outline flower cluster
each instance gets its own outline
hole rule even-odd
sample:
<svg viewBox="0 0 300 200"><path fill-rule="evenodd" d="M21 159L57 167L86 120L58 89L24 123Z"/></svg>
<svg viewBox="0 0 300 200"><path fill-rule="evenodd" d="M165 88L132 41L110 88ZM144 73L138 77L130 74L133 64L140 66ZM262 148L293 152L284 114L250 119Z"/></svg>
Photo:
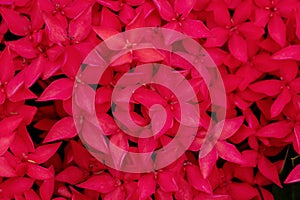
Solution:
<svg viewBox="0 0 300 200"><path fill-rule="evenodd" d="M300 4L297 0L97 0L0 0L0 135L0 199L60 200L65 199L102 199L139 200L158 199L201 200L208 199L271 200L287 191L295 196L289 185L300 181L300 75L299 71L300 57ZM117 125L112 115L111 97L115 85L124 74L138 64L158 62L171 66L186 77L197 93L201 117L199 130L191 146L180 158L167 167L151 173L125 173L108 167L93 157L81 142L74 124L72 106L72 93L81 64L90 51L104 40L117 33L140 27L163 27L184 33L202 45L215 62L223 78L227 96L226 118L222 132L216 143L208 154L199 158L198 154L205 137L210 121L219 117L212 112L210 98L206 83L193 67L182 58L163 51L150 49L131 52L115 60L97 85L95 107L100 125L111 142L128 151L137 152L149 152L166 145L171 141L178 128L181 115L178 99L168 88L154 84L143 85L131 95L130 106L131 117L136 124L144 126L151 122L153 131L158 133L154 137L138 138L128 135ZM162 125L160 115L151 115L150 106L160 103L165 109L166 123ZM81 101L81 105L88 110L91 106L89 102ZM163 79L169 80L162 74Z"/></svg>

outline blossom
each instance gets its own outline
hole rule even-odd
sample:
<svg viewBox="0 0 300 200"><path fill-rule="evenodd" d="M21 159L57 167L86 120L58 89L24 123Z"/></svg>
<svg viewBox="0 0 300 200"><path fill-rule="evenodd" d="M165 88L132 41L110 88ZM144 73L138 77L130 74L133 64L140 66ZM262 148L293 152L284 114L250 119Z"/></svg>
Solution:
<svg viewBox="0 0 300 200"><path fill-rule="evenodd" d="M0 2L1 21L0 26L0 199L101 199L140 200L157 199L225 199L274 199L273 188L279 187L286 192L289 184L300 182L300 166L298 162L300 151L300 76L299 72L300 50L300 3L296 0L253 0L235 1L215 0L209 1L177 0L6 0ZM197 128L192 144L178 159L166 167L146 173L130 173L111 168L94 156L109 152L117 169L132 161L126 151L138 154L153 152L171 143L181 125L192 126L196 124ZM162 27L179 31L193 38L195 42L203 45L203 49L193 49L184 41L172 45L173 49L184 49L181 55L153 48L135 49L143 40L143 34L120 38L116 43L106 42L111 36L140 27ZM198 62L205 60L204 48L214 61L223 79L227 97L226 115L224 121L218 113L219 105L213 108L212 96L217 94L210 94L209 87L214 84L216 72L207 65L200 75L186 59L192 57ZM119 118L114 115L118 108L110 101L120 82L127 74L131 75L124 86L135 84L136 79L141 81L150 80L154 77L162 82L176 83L178 94L163 85L154 83L144 84L134 90L126 105L129 115L125 118ZM72 101L86 113L96 112L98 123L106 136L102 141L87 134L81 135L75 127ZM161 68L152 68L140 76L132 75L144 63L155 63L167 65L184 77L192 88L186 89L182 80L174 78ZM103 64L98 54L113 54L112 63L98 80L93 70L86 70L90 64L96 66ZM123 128L131 128L129 120L138 127L147 127L148 138L137 138ZM179 102L183 96L200 112L186 112ZM92 51L93 56L86 58L93 48L104 41L108 47L102 52ZM95 126L85 122L81 131L96 131ZM145 159L152 161L156 159L169 159L153 153ZM211 141L211 150L203 154L201 147ZM125 153L115 152L111 145L119 146ZM164 111L153 112L158 103ZM211 136L206 133L210 126L214 128ZM178 39L170 36L165 38L169 42ZM284 165L289 159L293 160L292 166ZM195 114L200 114L200 120L194 120ZM189 131L185 131L184 140L189 137ZM117 95L121 104L124 96ZM192 98L189 91L194 91L196 95ZM88 100L94 98L95 106ZM219 136L217 132L225 123ZM125 52L121 57L116 52Z"/></svg>

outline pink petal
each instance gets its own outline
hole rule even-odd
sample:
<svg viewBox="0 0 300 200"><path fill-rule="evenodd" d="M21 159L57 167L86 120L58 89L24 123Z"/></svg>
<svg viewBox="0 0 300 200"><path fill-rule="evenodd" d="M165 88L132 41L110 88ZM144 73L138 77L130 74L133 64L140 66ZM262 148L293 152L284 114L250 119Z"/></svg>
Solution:
<svg viewBox="0 0 300 200"><path fill-rule="evenodd" d="M244 121L244 117L235 117L237 118L226 119L223 127L221 135L220 134L219 140L224 140L230 137L236 133L243 123Z"/></svg>
<svg viewBox="0 0 300 200"><path fill-rule="evenodd" d="M182 22L182 27L181 27L183 32L189 36L195 38L203 38L211 36L210 30L204 25L202 21L198 20L186 19L186 20Z"/></svg>
<svg viewBox="0 0 300 200"><path fill-rule="evenodd" d="M161 17L165 20L167 21L171 21L174 17L175 18L174 12L172 7L168 1L162 0L153 0L153 2L157 8L159 12Z"/></svg>
<svg viewBox="0 0 300 200"><path fill-rule="evenodd" d="M50 159L56 152L60 146L61 144L61 142L57 142L59 143L48 144L40 146L35 149L35 152L28 155L28 160L30 160L34 162L35 163L39 164L44 163Z"/></svg>
<svg viewBox="0 0 300 200"><path fill-rule="evenodd" d="M177 13L181 15L183 16L181 17L188 17L186 16L190 13L194 6L196 2L196 0L175 0L174 5L174 9L175 13Z"/></svg>
<svg viewBox="0 0 300 200"><path fill-rule="evenodd" d="M16 175L15 171L11 165L9 163L6 158L2 157L0 157L0 176L3 177L15 177Z"/></svg>
<svg viewBox="0 0 300 200"><path fill-rule="evenodd" d="M19 116L12 116L14 117L9 117L5 118L0 121L0 137L3 136L5 136L11 134L14 130L18 128L18 127L22 121L23 119Z"/></svg>
<svg viewBox="0 0 300 200"><path fill-rule="evenodd" d="M163 171L158 174L158 178L157 181L159 185L161 190L165 192L174 192L178 190L178 186L176 182L174 177L174 173L167 171Z"/></svg>
<svg viewBox="0 0 300 200"><path fill-rule="evenodd" d="M75 129L74 121L72 117L65 117L54 124L52 128L51 128L43 142L45 143L65 139L69 139L76 136L77 134L76 127Z"/></svg>
<svg viewBox="0 0 300 200"><path fill-rule="evenodd" d="M271 116L272 118L277 116L281 113L285 106L289 103L291 99L291 95L289 90L285 88L276 99L272 105L271 108Z"/></svg>
<svg viewBox="0 0 300 200"><path fill-rule="evenodd" d="M145 0L126 0L126 3L131 6L136 6L143 5L145 2Z"/></svg>
<svg viewBox="0 0 300 200"><path fill-rule="evenodd" d="M57 100L65 100L71 97L72 95L73 86L74 82L71 80L67 78L63 78L52 82L43 92L39 98L38 101L42 101Z"/></svg>
<svg viewBox="0 0 300 200"><path fill-rule="evenodd" d="M270 1L268 0L254 0L255 4L259 6L259 7L263 7L268 6L270 5Z"/></svg>
<svg viewBox="0 0 300 200"><path fill-rule="evenodd" d="M26 37L20 39L19 40L7 42L7 44L10 49L14 51L21 56L25 58L32 59L30 58L35 58L37 54L37 50L33 47L32 42Z"/></svg>
<svg viewBox="0 0 300 200"><path fill-rule="evenodd" d="M50 179L54 177L54 175L51 171L51 170L40 166L35 164L28 163L27 166L27 175L34 179L43 180Z"/></svg>
<svg viewBox="0 0 300 200"><path fill-rule="evenodd" d="M299 8L296 12L296 34L298 38L299 40L300 38L300 13Z"/></svg>
<svg viewBox="0 0 300 200"><path fill-rule="evenodd" d="M119 1L107 0L96 0L97 2L105 7L107 7L114 11L119 11L121 8L120 3Z"/></svg>
<svg viewBox="0 0 300 200"><path fill-rule="evenodd" d="M261 173L267 178L277 185L281 188L282 188L281 182L280 182L278 174L278 171L275 165L272 163L265 157L261 155L259 155L258 160L258 168Z"/></svg>
<svg viewBox="0 0 300 200"><path fill-rule="evenodd" d="M104 200L113 200L117 199L121 200L125 200L126 198L125 199L126 194L122 187L117 187L116 189L106 195L105 196L103 199Z"/></svg>
<svg viewBox="0 0 300 200"><path fill-rule="evenodd" d="M283 138L287 136L292 130L291 125L289 122L285 121L278 121L280 122L271 123L263 127L259 130L257 131L256 135L260 137L280 138Z"/></svg>
<svg viewBox="0 0 300 200"><path fill-rule="evenodd" d="M231 184L230 185L230 194L232 198L236 199L236 198L241 200L245 200L252 199L259 196L260 195L258 191L253 187L249 184L245 183L233 183ZM241 195L242 194L244 195Z"/></svg>
<svg viewBox="0 0 300 200"><path fill-rule="evenodd" d="M229 12L227 8L227 6L224 1L218 1L220 2L214 1L210 1L210 3L207 9L210 11L213 11L214 21L217 25L222 26L222 27L229 26L231 22L230 23L231 18ZM198 0L196 4L199 2Z"/></svg>
<svg viewBox="0 0 300 200"><path fill-rule="evenodd" d="M0 60L0 69L1 71L0 76L0 80L2 84L9 81L13 76L15 72L15 68L13 62L11 54L9 50L9 48L5 48L5 50L1 53Z"/></svg>
<svg viewBox="0 0 300 200"><path fill-rule="evenodd" d="M298 72L298 66L296 62L294 61L280 61L285 65L284 69L282 66L280 69L280 75L284 81L290 82L294 80L297 76Z"/></svg>
<svg viewBox="0 0 300 200"><path fill-rule="evenodd" d="M275 53L272 57L277 60L293 60L300 61L300 45L293 45L286 47Z"/></svg>
<svg viewBox="0 0 300 200"><path fill-rule="evenodd" d="M295 125L294 130L294 138L293 145L295 150L299 155L300 153L300 125Z"/></svg>
<svg viewBox="0 0 300 200"><path fill-rule="evenodd" d="M69 77L75 77L76 75L77 74L82 62L80 52L75 48L71 46L67 46L65 50L65 55L64 64L61 69L62 69L63 73L67 75Z"/></svg>
<svg viewBox="0 0 300 200"><path fill-rule="evenodd" d="M43 11L45 11L49 13L53 11L55 9L54 6L55 6L52 2L51 0L38 0L38 4L40 9Z"/></svg>
<svg viewBox="0 0 300 200"><path fill-rule="evenodd" d="M69 31L68 29L69 34L75 42L78 42L83 40L87 37L91 30L92 15L91 11L91 7L87 9L78 16L71 21L69 25Z"/></svg>
<svg viewBox="0 0 300 200"><path fill-rule="evenodd" d="M248 87L252 90L252 91L265 94L269 96L274 96L280 93L282 84L281 81L277 80L264 80L262 81L256 82Z"/></svg>
<svg viewBox="0 0 300 200"><path fill-rule="evenodd" d="M89 168L89 164L91 157L91 156L87 150L87 149L83 147L83 146L72 140L71 143L72 150L74 158L74 162L79 166L82 168L88 169Z"/></svg>
<svg viewBox="0 0 300 200"><path fill-rule="evenodd" d="M139 179L138 184L139 194L139 198L140 200L144 200L148 199L151 195L155 193L156 187L156 182L153 174L145 174Z"/></svg>
<svg viewBox="0 0 300 200"><path fill-rule="evenodd" d="M10 80L8 84L6 90L8 98L9 97L11 97L17 93L18 93L19 90L21 90L24 83L24 70L23 70L20 72L14 77Z"/></svg>
<svg viewBox="0 0 300 200"><path fill-rule="evenodd" d="M163 60L165 58L163 54L157 50L153 49L147 49L145 48L141 50L136 50L134 51L134 55L137 59L139 61L144 63L153 62L157 62Z"/></svg>
<svg viewBox="0 0 300 200"><path fill-rule="evenodd" d="M209 181L208 180L203 178L199 168L197 166L193 165L188 165L187 164L186 169L187 178L190 184L196 189L202 192L204 192L210 194L212 193L212 189Z"/></svg>
<svg viewBox="0 0 300 200"><path fill-rule="evenodd" d="M175 194L175 196L174 194L175 199L180 199L193 200L193 190L192 186L188 183L187 183L183 177L179 177L176 179L176 183L177 182L179 186L178 190Z"/></svg>
<svg viewBox="0 0 300 200"><path fill-rule="evenodd" d="M207 47L216 47L223 46L227 40L228 38L228 30L218 27L214 27L216 28L211 29L211 32L212 36L207 38L207 39L204 45Z"/></svg>
<svg viewBox="0 0 300 200"><path fill-rule="evenodd" d="M252 9L252 1L248 0L244 1L242 1L235 9L234 14L232 18L232 19L235 24L239 24L245 21L251 17Z"/></svg>
<svg viewBox="0 0 300 200"><path fill-rule="evenodd" d="M264 29L261 27L255 25L255 24L251 22L247 22L242 24L238 27L239 32L248 39L258 40L259 39L263 36L264 32Z"/></svg>
<svg viewBox="0 0 300 200"><path fill-rule="evenodd" d="M272 58L269 54L263 53L256 55L253 59L253 63L254 63L256 68L261 71L264 72L271 72L276 70L280 68L281 64L281 63L273 59Z"/></svg>
<svg viewBox="0 0 300 200"><path fill-rule="evenodd" d="M116 146L111 145L110 148L110 155L112 158L114 164L114 168L117 169L121 169L122 165L124 165L124 160L129 149L128 139L126 135L124 133L120 132L119 133L112 135L111 139L110 140L111 144L113 144ZM117 149L120 148L121 150Z"/></svg>
<svg viewBox="0 0 300 200"><path fill-rule="evenodd" d="M101 16L101 20L100 25L106 27L112 28L119 31L121 30L121 23L117 15L116 15L110 11L106 8L104 7L102 10Z"/></svg>
<svg viewBox="0 0 300 200"><path fill-rule="evenodd" d="M11 143L10 149L13 153L13 154L18 156L22 156L34 151L34 145L32 140L25 126L20 126L12 144Z"/></svg>
<svg viewBox="0 0 300 200"><path fill-rule="evenodd" d="M77 187L83 188L96 191L102 193L107 193L112 191L115 187L115 181L113 178L113 177L106 173L102 173L102 174L90 177L87 181L84 182L77 185Z"/></svg>
<svg viewBox="0 0 300 200"><path fill-rule="evenodd" d="M40 198L37 194L33 189L31 189L29 190L24 192L25 199L36 200L40 200Z"/></svg>
<svg viewBox="0 0 300 200"><path fill-rule="evenodd" d="M218 149L218 154L221 158L230 162L236 163L239 164L243 164L244 162L243 158L241 154L234 145L231 144L226 142L218 142L216 145L217 151Z"/></svg>
<svg viewBox="0 0 300 200"><path fill-rule="evenodd" d="M44 13L43 17L46 24L46 29L48 33L50 41L57 43L61 43L66 41L67 39L67 28L65 24L64 23L53 16L48 14Z"/></svg>
<svg viewBox="0 0 300 200"><path fill-rule="evenodd" d="M84 175L84 171L79 168L74 166L71 166L64 169L64 170L56 175L55 180L58 181L68 183L72 185L78 184L80 182L84 181L85 177Z"/></svg>
<svg viewBox="0 0 300 200"><path fill-rule="evenodd" d="M268 26L268 31L272 39L276 42L281 46L283 47L285 45L286 41L286 27L283 21L279 15L275 14L274 14L272 18L270 20Z"/></svg>
<svg viewBox="0 0 300 200"><path fill-rule="evenodd" d="M45 200L50 200L52 196L54 189L54 179L48 179L50 180L46 180L41 184L39 192L42 199Z"/></svg>
<svg viewBox="0 0 300 200"><path fill-rule="evenodd" d="M110 37L118 33L119 33L116 29L108 27L100 26L94 26L93 29L98 36L103 40L105 40Z"/></svg>
<svg viewBox="0 0 300 200"><path fill-rule="evenodd" d="M32 186L34 182L35 181L29 178L19 177L16 178L12 178L8 179L0 184L0 188L2 189L2 194L3 194L7 197L11 197L15 194L20 194L30 189Z"/></svg>
<svg viewBox="0 0 300 200"><path fill-rule="evenodd" d="M21 14L11 9L8 9L2 6L0 11L2 16L6 22L10 31L14 34L22 36L25 36L29 31L29 27L30 23L28 18L23 15L19 15Z"/></svg>
<svg viewBox="0 0 300 200"><path fill-rule="evenodd" d="M155 194L155 199L158 200L173 200L173 198L172 193L169 193L165 192L160 189L158 189Z"/></svg>
<svg viewBox="0 0 300 200"><path fill-rule="evenodd" d="M242 152L242 155L245 161L245 164L242 166L249 167L256 167L257 163L258 153L256 151L252 150L246 150Z"/></svg>
<svg viewBox="0 0 300 200"><path fill-rule="evenodd" d="M272 193L266 189L265 189L262 187L260 187L260 190L264 199L273 200L274 200L274 197Z"/></svg>
<svg viewBox="0 0 300 200"><path fill-rule="evenodd" d="M92 1L81 0L71 1L67 0L66 5L63 9L63 10L65 14L68 18L72 18L73 19L77 17L87 9L87 8L92 7Z"/></svg>
<svg viewBox="0 0 300 200"><path fill-rule="evenodd" d="M297 165L289 174L287 178L285 179L284 183L286 184L300 182L300 165Z"/></svg>
<svg viewBox="0 0 300 200"><path fill-rule="evenodd" d="M120 11L119 16L121 21L125 24L129 24L136 16L136 11L131 7L126 4L125 3L123 7Z"/></svg>
<svg viewBox="0 0 300 200"><path fill-rule="evenodd" d="M30 87L33 85L43 72L44 70L44 66L46 63L46 58L45 60L44 56L39 56L38 58L32 61L30 65L26 68L25 73L25 86L29 88Z"/></svg>
<svg viewBox="0 0 300 200"><path fill-rule="evenodd" d="M230 38L228 42L228 46L231 53L237 60L244 62L246 62L248 58L247 51L247 44L245 40L238 34L233 34Z"/></svg>
<svg viewBox="0 0 300 200"><path fill-rule="evenodd" d="M143 105L148 108L155 104L165 105L166 106L167 104L165 100L156 92L153 91L145 88L144 87L140 87L133 95L133 99L137 102Z"/></svg>
<svg viewBox="0 0 300 200"><path fill-rule="evenodd" d="M145 17L143 12L141 10L140 13L138 13L126 27L126 30L128 30L136 28L145 27Z"/></svg>
<svg viewBox="0 0 300 200"><path fill-rule="evenodd" d="M254 23L259 26L261 27L265 27L269 20L270 15L270 11L269 11L265 9L264 9L256 8L258 9L254 9L254 17L255 15Z"/></svg>
<svg viewBox="0 0 300 200"><path fill-rule="evenodd" d="M138 146L139 152L152 152L156 150L154 149L156 149L158 145L158 141L153 137L150 137L146 138L139 138L138 141Z"/></svg>
<svg viewBox="0 0 300 200"><path fill-rule="evenodd" d="M205 179L210 175L213 169L213 168L216 164L218 158L218 154L216 148L213 148L205 157L201 158L199 158L198 163L199 161L199 166L202 174Z"/></svg>

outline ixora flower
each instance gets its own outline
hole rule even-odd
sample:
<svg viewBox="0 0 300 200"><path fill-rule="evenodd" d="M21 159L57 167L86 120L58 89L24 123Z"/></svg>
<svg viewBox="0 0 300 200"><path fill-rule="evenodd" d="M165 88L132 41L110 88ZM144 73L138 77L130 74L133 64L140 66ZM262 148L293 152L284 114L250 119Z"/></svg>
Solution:
<svg viewBox="0 0 300 200"><path fill-rule="evenodd" d="M0 0L0 194L0 199L33 200L93 199L148 200L152 199L207 200L265 199L270 200L287 198L298 194L300 178L300 40L300 3L296 0L247 0L239 1L217 0L62 0ZM98 152L97 145L101 142L106 145L108 140L112 143L99 150L112 151L110 146L115 145L129 152L146 154L168 145L174 140L183 118L192 118L194 113L181 112L182 108L179 103L181 97L189 97L189 90L184 89L182 82L173 78L164 70L152 67L140 76L135 74L134 67L144 64L156 63L167 65L184 77L197 97L189 102L199 106L199 127L189 148L176 160L163 168L145 173L128 173L111 168L98 160L91 152ZM154 48L134 49L135 44L142 42L146 32L129 38L119 38L117 43L107 46L105 50L95 53L107 56L116 55L118 51L129 50L126 54L116 59L99 80L94 83L96 73L92 68L81 76L77 76L78 71L101 65L104 61L95 56L88 60L91 65L81 65L85 57L99 44L105 43L114 35L143 27L163 27L184 33L203 46L199 49L185 41L171 43L181 39L170 35L163 42L172 45L173 53ZM86 112L95 111L98 125L104 130L106 139L100 142L97 137L87 137L91 145L85 147L86 141L79 139L80 132L76 130L76 114L72 109L73 90L79 83L84 85L79 93L83 98L74 97L76 102ZM119 107L111 102L120 83L127 78L123 86L134 85L137 80L144 81L156 76L161 81L178 83L179 96L163 85L153 83L141 85L133 91L125 107L129 115L125 118L119 118L113 115ZM223 108L219 92L210 93L209 88L216 78L216 72L207 61L201 77L192 64L204 62L203 49L207 51L214 61L223 79L227 97L226 118L222 118L218 111ZM158 133L152 137L140 138L123 129L131 126L128 120L139 126L151 127L144 135ZM127 153L111 152L116 165L136 162ZM214 125L214 133L223 127L219 137L213 134L206 138L211 121ZM154 154L146 158L150 160L161 159L165 161L171 157ZM90 96L84 96L86 91L95 92L94 105L89 101ZM165 110L155 115L152 110L158 103ZM84 124L84 130L95 131L94 124ZM200 147L211 144L211 150L203 154ZM163 44L161 39L151 38L155 45ZM187 142L190 131L180 136ZM213 107L212 99L217 96L217 106ZM125 97L117 94L121 103ZM179 56L173 52L183 50ZM137 160L139 165L143 164L143 160ZM195 63L187 62L192 57Z"/></svg>

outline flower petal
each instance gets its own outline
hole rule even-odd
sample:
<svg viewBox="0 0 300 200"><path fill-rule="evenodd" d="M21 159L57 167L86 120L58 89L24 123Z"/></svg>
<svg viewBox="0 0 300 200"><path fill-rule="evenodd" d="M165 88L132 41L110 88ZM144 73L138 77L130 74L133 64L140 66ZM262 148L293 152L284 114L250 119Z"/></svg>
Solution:
<svg viewBox="0 0 300 200"><path fill-rule="evenodd" d="M54 124L52 128L51 128L43 142L45 143L65 139L69 139L76 136L77 134L76 127L75 129L74 121L72 117L65 117Z"/></svg>
<svg viewBox="0 0 300 200"><path fill-rule="evenodd" d="M187 164L186 169L187 178L190 184L196 189L202 192L209 193L207 194L212 194L212 189L210 183L207 179L204 179L201 173L199 168L197 166L193 165L188 165Z"/></svg>
<svg viewBox="0 0 300 200"><path fill-rule="evenodd" d="M195 4L196 0L175 0L174 5L174 9L175 13L177 13L181 15L183 16L181 17L187 17L187 16L193 8Z"/></svg>
<svg viewBox="0 0 300 200"><path fill-rule="evenodd" d="M176 182L174 177L174 173L167 171L163 171L158 174L158 178L157 181L159 185L161 190L165 192L174 192L178 190L178 186Z"/></svg>
<svg viewBox="0 0 300 200"><path fill-rule="evenodd" d="M246 62L248 58L247 48L247 44L245 40L238 34L233 34L230 38L228 42L228 47L232 55L238 60L242 62Z"/></svg>
<svg viewBox="0 0 300 200"><path fill-rule="evenodd" d="M268 26L268 31L272 39L276 42L281 46L283 47L285 45L286 41L286 27L283 21L279 15L275 14L270 20Z"/></svg>
<svg viewBox="0 0 300 200"><path fill-rule="evenodd" d="M15 194L20 194L30 189L32 186L34 182L35 181L29 178L19 177L15 178L12 178L8 179L0 184L0 188L2 189L2 194L7 197L11 197Z"/></svg>
<svg viewBox="0 0 300 200"><path fill-rule="evenodd" d="M280 182L278 174L278 171L275 165L268 160L265 156L261 155L259 155L258 158L258 168L261 173L267 178L277 185L281 188L282 188L281 182Z"/></svg>
<svg viewBox="0 0 300 200"><path fill-rule="evenodd" d="M83 170L82 170L79 168L74 166L70 166L66 168L63 171L56 175L55 180L58 181L68 183L72 185L78 184L78 183L83 181L85 177L84 174Z"/></svg>
<svg viewBox="0 0 300 200"><path fill-rule="evenodd" d="M173 9L169 2L164 0L153 0L153 2L156 6L159 12L161 17L165 20L167 21L171 21L173 17L174 18L175 17Z"/></svg>
<svg viewBox="0 0 300 200"><path fill-rule="evenodd" d="M57 143L49 144L40 146L35 149L35 152L28 155L28 160L30 160L34 162L35 163L39 164L44 163L50 159L56 152L60 146L61 144L61 142L59 142Z"/></svg>
<svg viewBox="0 0 300 200"><path fill-rule="evenodd" d="M77 187L96 191L102 193L107 193L112 191L115 187L115 181L112 176L107 173L102 173L102 174L90 177L87 181L84 182L77 185Z"/></svg>
<svg viewBox="0 0 300 200"><path fill-rule="evenodd" d="M139 199L141 200L145 200L148 199L151 195L155 193L156 187L156 182L154 178L154 174L150 173L152 174L146 174L141 177L138 182L139 195Z"/></svg>
<svg viewBox="0 0 300 200"><path fill-rule="evenodd" d="M286 47L277 52L272 56L274 58L272 59L281 60L293 60L300 61L300 45L293 45Z"/></svg>
<svg viewBox="0 0 300 200"><path fill-rule="evenodd" d="M5 157L0 157L0 176L3 177L15 177L16 175L15 171L11 165L9 163Z"/></svg>
<svg viewBox="0 0 300 200"><path fill-rule="evenodd" d="M72 96L73 84L74 84L73 81L67 78L62 78L52 82L43 92L39 98L38 101L60 100L65 100L71 97Z"/></svg>
<svg viewBox="0 0 300 200"><path fill-rule="evenodd" d="M202 174L204 178L206 178L210 175L212 171L214 166L215 166L216 162L218 159L218 154L216 148L213 148L205 157L201 158L199 158L198 163L199 161L199 166Z"/></svg>
<svg viewBox="0 0 300 200"><path fill-rule="evenodd" d="M74 42L79 42L83 40L87 37L91 30L92 15L91 8L91 7L87 9L78 16L75 18L70 22L68 32L70 37L76 41Z"/></svg>
<svg viewBox="0 0 300 200"><path fill-rule="evenodd" d="M208 28L204 25L202 21L198 20L186 19L186 20L182 22L182 31L189 36L195 38L205 38L211 36L211 34Z"/></svg>
<svg viewBox="0 0 300 200"><path fill-rule="evenodd" d="M152 49L143 48L142 50L136 50L134 51L134 55L137 59L139 61L145 63L153 62L157 62L165 59L164 55L160 52L158 50Z"/></svg>
<svg viewBox="0 0 300 200"><path fill-rule="evenodd" d="M280 93L281 88L282 84L281 81L277 80L262 80L264 81L255 82L255 83L250 85L249 87L252 91L265 94L269 96L274 96Z"/></svg>
<svg viewBox="0 0 300 200"><path fill-rule="evenodd" d="M284 183L286 184L300 182L300 165L298 164L289 174L287 178L285 179Z"/></svg>
<svg viewBox="0 0 300 200"><path fill-rule="evenodd" d="M224 140L230 137L236 133L243 123L244 121L244 117L235 117L237 118L226 119L223 127L221 135L220 134L219 140Z"/></svg>
<svg viewBox="0 0 300 200"><path fill-rule="evenodd" d="M41 180L45 180L50 179L54 177L54 175L51 171L51 170L40 166L35 164L28 163L27 166L27 175L34 179Z"/></svg>
<svg viewBox="0 0 300 200"><path fill-rule="evenodd" d="M292 96L291 97L290 91L286 88L285 88L276 99L272 105L271 108L271 116L272 118L277 116L281 113L284 108L290 101Z"/></svg>
<svg viewBox="0 0 300 200"><path fill-rule="evenodd" d="M49 14L44 13L43 17L46 24L46 29L48 33L49 37L49 38L52 42L59 43L65 42L67 39L67 30L66 24L65 24L60 20Z"/></svg>
<svg viewBox="0 0 300 200"><path fill-rule="evenodd" d="M9 81L13 76L15 72L15 69L12 58L9 48L5 48L5 50L1 53L0 60L0 69L1 71L0 76L0 80L2 84Z"/></svg>
<svg viewBox="0 0 300 200"><path fill-rule="evenodd" d="M251 22L247 22L242 24L238 27L239 32L248 39L256 40L260 39L263 35L264 33L264 29L261 27L255 25L255 24Z"/></svg>
<svg viewBox="0 0 300 200"><path fill-rule="evenodd" d="M226 142L221 142L219 141L216 145L217 151L218 149L218 154L221 158L230 162L236 163L239 164L243 164L244 162L243 158L241 154L234 145L231 144Z"/></svg>
<svg viewBox="0 0 300 200"><path fill-rule="evenodd" d="M259 130L257 131L256 135L260 137L281 138L283 138L286 137L290 132L291 134L292 129L291 125L289 122L285 121L280 121L278 122L271 123L263 127Z"/></svg>
<svg viewBox="0 0 300 200"><path fill-rule="evenodd" d="M23 16L25 15L21 15L18 12L11 9L8 9L2 6L0 11L3 18L6 22L10 31L14 34L22 36L24 36L29 32L29 28L30 22L27 17Z"/></svg>

